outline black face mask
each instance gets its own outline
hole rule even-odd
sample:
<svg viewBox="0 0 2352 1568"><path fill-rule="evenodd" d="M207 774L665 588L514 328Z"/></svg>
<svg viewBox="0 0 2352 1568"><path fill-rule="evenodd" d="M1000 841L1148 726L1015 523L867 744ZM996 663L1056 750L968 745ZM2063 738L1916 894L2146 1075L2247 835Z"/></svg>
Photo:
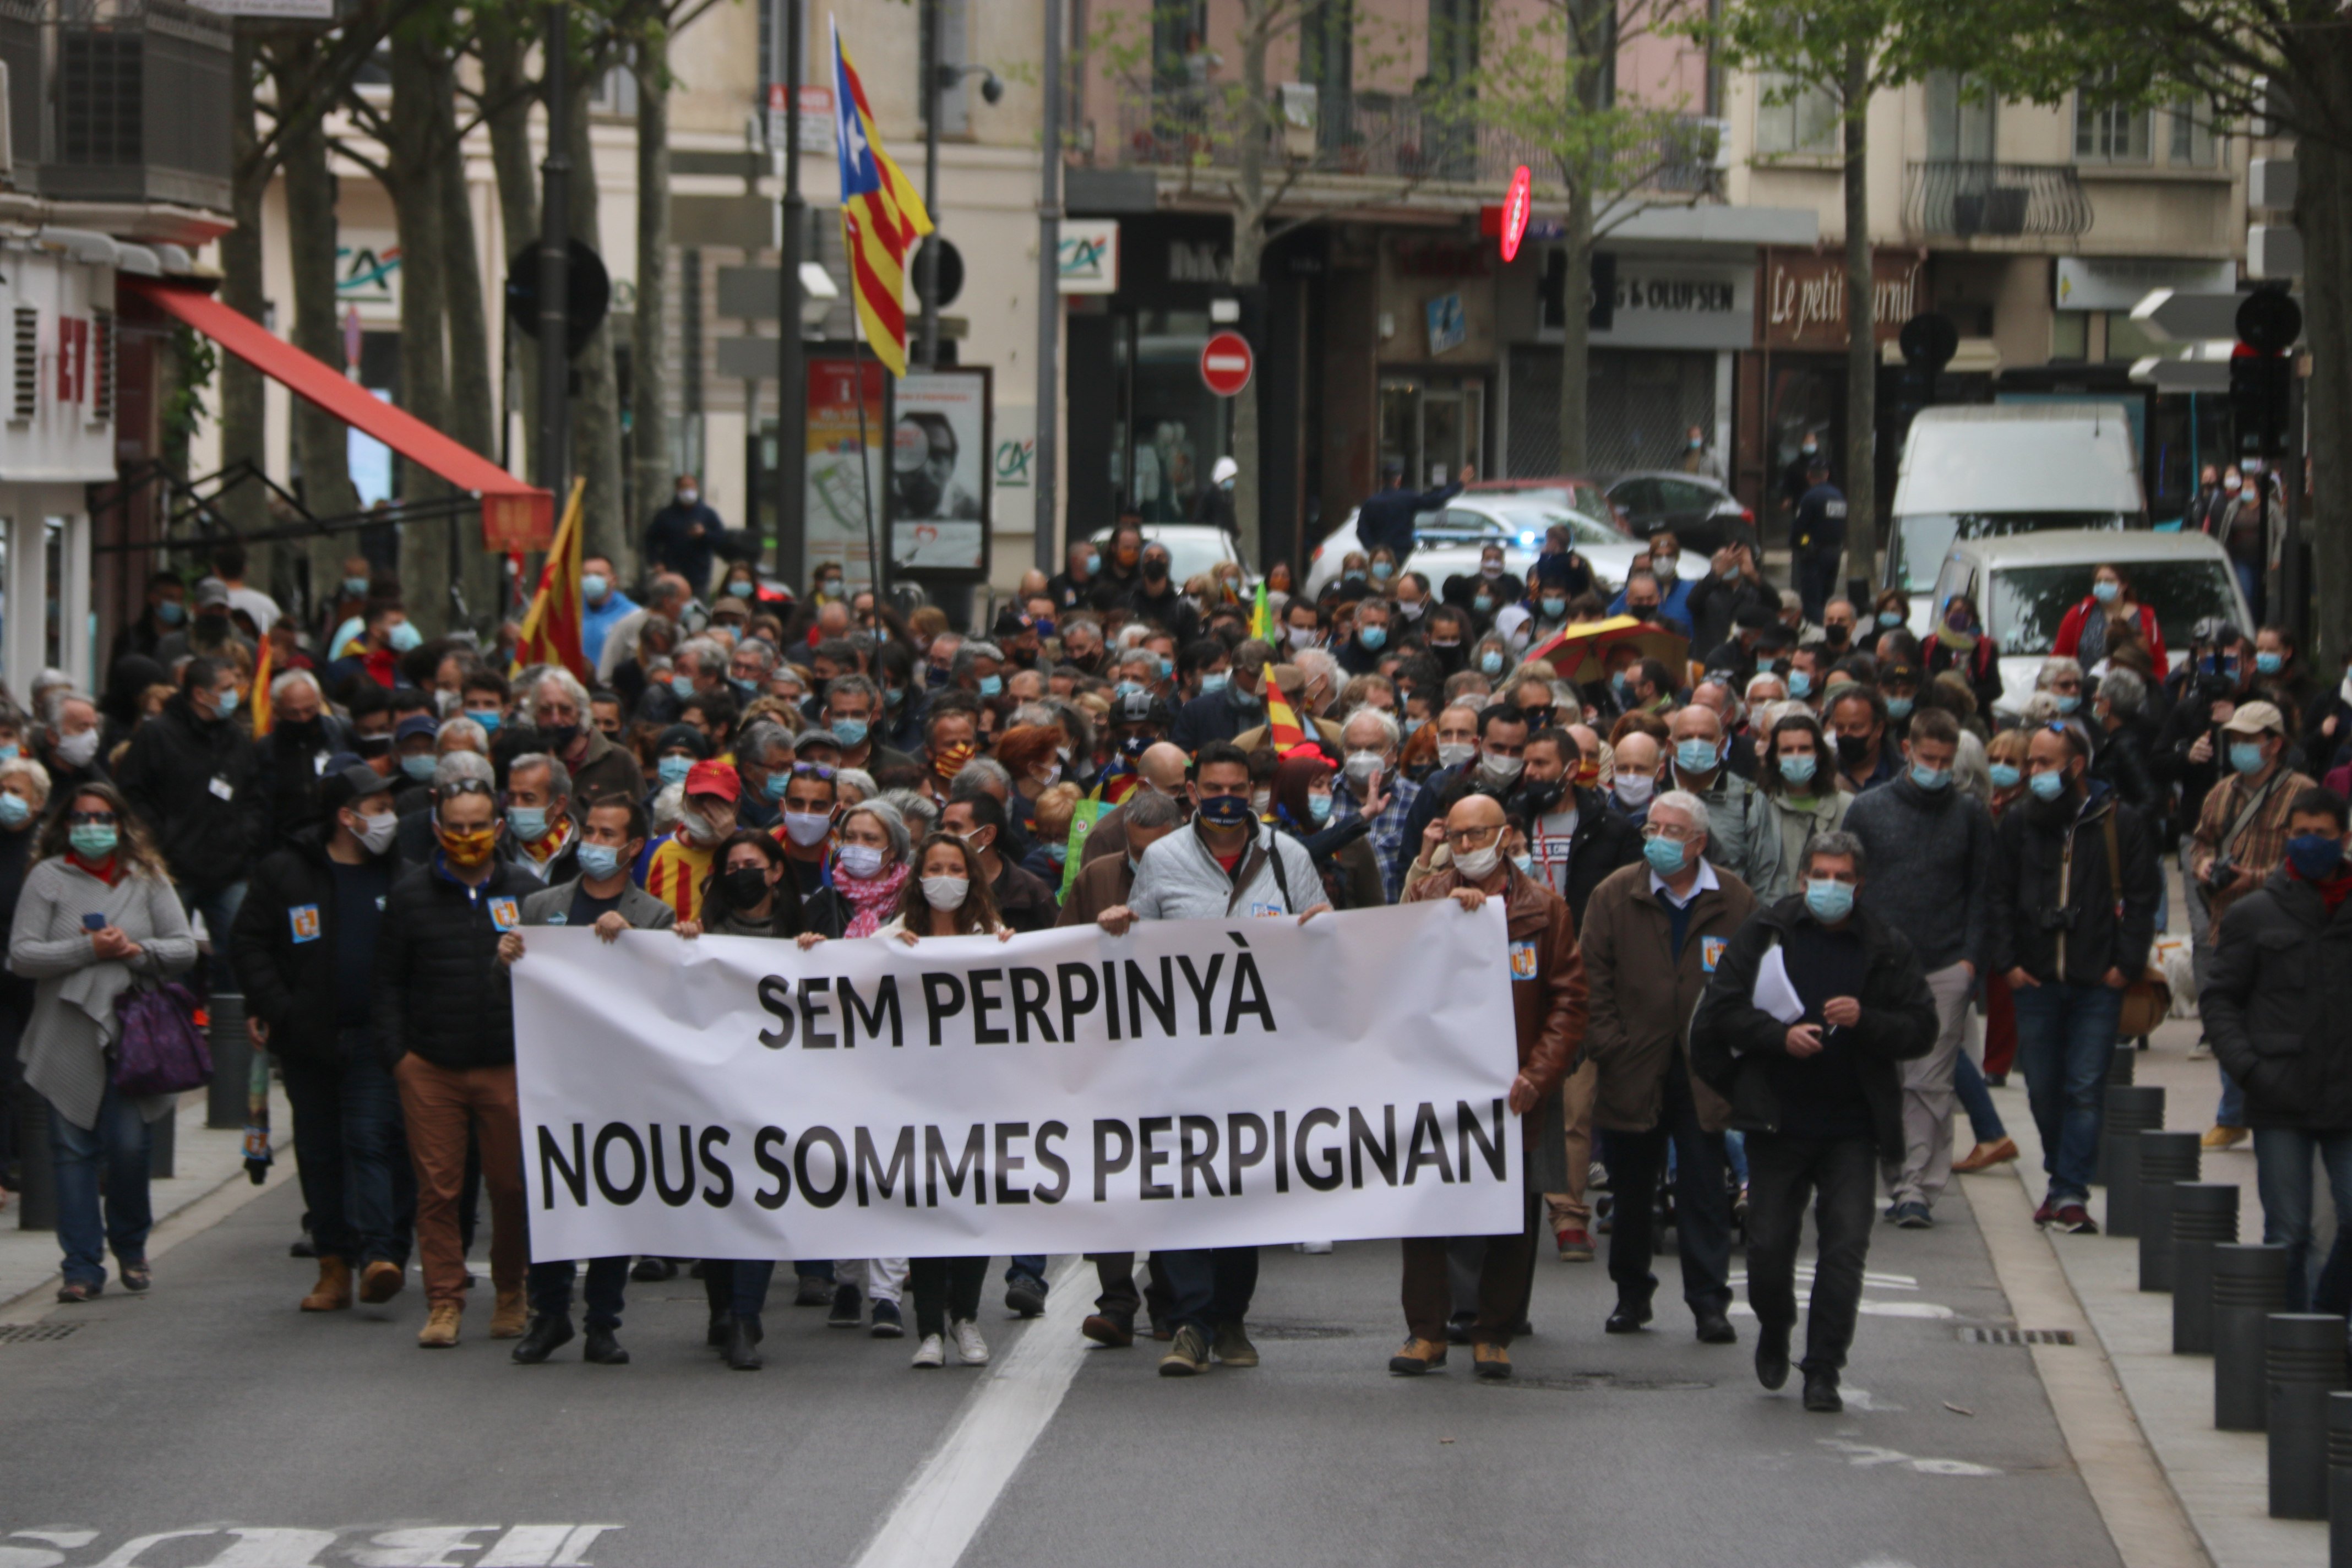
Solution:
<svg viewBox="0 0 2352 1568"><path fill-rule="evenodd" d="M1833 624L1824 626L1824 640L1832 647L1842 647L1848 641L1851 628L1842 624Z"/></svg>
<svg viewBox="0 0 2352 1568"><path fill-rule="evenodd" d="M304 721L286 721L275 725L276 729L285 733L289 739L297 742L308 742L317 739L323 728L323 721L317 716Z"/></svg>
<svg viewBox="0 0 2352 1568"><path fill-rule="evenodd" d="M388 754L394 740L390 735L364 735L357 738L355 742L356 750L361 756L373 758Z"/></svg>
<svg viewBox="0 0 2352 1568"><path fill-rule="evenodd" d="M576 724L541 725L539 731L551 752L561 753L569 750L579 735L579 728Z"/></svg>
<svg viewBox="0 0 2352 1568"><path fill-rule="evenodd" d="M1566 791L1565 779L1522 784L1514 803L1523 814L1531 816L1547 815L1556 810Z"/></svg>
<svg viewBox="0 0 2352 1568"><path fill-rule="evenodd" d="M1836 737L1836 745L1841 763L1850 769L1859 765L1868 759L1871 752L1871 743L1867 737L1841 734Z"/></svg>
<svg viewBox="0 0 2352 1568"><path fill-rule="evenodd" d="M729 904L738 910L748 909L756 905L770 889L764 869L759 867L744 867L723 872L720 882Z"/></svg>

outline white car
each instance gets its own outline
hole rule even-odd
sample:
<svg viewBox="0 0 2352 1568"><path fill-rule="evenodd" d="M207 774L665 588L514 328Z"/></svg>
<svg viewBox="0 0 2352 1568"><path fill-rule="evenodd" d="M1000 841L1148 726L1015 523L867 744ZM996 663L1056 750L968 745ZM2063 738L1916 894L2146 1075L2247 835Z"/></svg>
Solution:
<svg viewBox="0 0 2352 1568"><path fill-rule="evenodd" d="M2210 616L2244 628L2252 625L2231 563L2218 541L2200 533L2076 529L1955 540L1931 590L1934 617L1939 620L1953 594L1968 593L1999 648L2003 693L1996 707L2012 715L2021 713L2043 660L2049 656L2066 612L2088 595L2095 567L2111 562L2129 574L2136 598L2153 611L2171 658L2185 657L2195 623Z"/></svg>
<svg viewBox="0 0 2352 1568"><path fill-rule="evenodd" d="M1244 558L1234 536L1219 526L1206 523L1141 523L1138 524L1147 543L1158 542L1167 547L1171 559L1171 580L1179 590L1194 576L1211 575L1216 566L1231 562L1242 566L1244 591L1254 588L1260 575ZM1096 530L1089 539L1108 562L1112 528Z"/></svg>
<svg viewBox="0 0 2352 1568"><path fill-rule="evenodd" d="M1498 542L1505 546L1507 570L1523 577L1531 566L1550 526L1567 525L1575 548L1605 583L1604 598L1622 584L1634 557L1647 551L1646 544L1615 526L1567 505L1564 496L1557 491L1465 493L1453 498L1442 510L1416 517L1416 547L1403 568L1426 576L1433 595L1441 595L1447 577L1477 573L1485 545ZM1312 555L1301 590L1310 601L1339 576L1346 554L1361 549L1353 510L1344 524L1323 540Z"/></svg>

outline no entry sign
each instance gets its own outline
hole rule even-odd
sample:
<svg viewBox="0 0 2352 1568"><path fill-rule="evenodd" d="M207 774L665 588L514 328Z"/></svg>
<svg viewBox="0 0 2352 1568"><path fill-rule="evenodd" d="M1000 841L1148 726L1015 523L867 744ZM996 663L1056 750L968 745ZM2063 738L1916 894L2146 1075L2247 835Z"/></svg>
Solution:
<svg viewBox="0 0 2352 1568"><path fill-rule="evenodd" d="M1248 384L1254 369L1254 355L1249 344L1240 334L1228 331L1216 333L1205 344L1200 360L1202 377L1207 388L1219 396L1234 397Z"/></svg>
<svg viewBox="0 0 2352 1568"><path fill-rule="evenodd" d="M1507 264L1515 259L1528 225L1531 202L1531 173L1528 166L1520 165L1516 170L1507 190L1503 208L1500 244L1502 259Z"/></svg>

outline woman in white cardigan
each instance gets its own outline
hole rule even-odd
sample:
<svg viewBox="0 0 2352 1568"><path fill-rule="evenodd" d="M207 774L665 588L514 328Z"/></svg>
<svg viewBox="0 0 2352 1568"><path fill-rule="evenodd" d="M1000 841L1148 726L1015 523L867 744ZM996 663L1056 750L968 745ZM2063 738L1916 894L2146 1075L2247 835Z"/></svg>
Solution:
<svg viewBox="0 0 2352 1568"><path fill-rule="evenodd" d="M152 1220L149 1188L150 1124L173 1111L174 1096L126 1099L112 1086L112 1058L120 1028L115 1002L135 987L156 984L192 967L198 952L178 896L121 795L109 784L84 784L42 829L37 861L26 876L11 931L7 962L12 972L37 984L35 1002L19 1049L25 1079L48 1104L63 1280L60 1301L88 1301L103 1290L107 1247L111 1245L124 1289L142 1292L152 1283L145 1251Z"/></svg>

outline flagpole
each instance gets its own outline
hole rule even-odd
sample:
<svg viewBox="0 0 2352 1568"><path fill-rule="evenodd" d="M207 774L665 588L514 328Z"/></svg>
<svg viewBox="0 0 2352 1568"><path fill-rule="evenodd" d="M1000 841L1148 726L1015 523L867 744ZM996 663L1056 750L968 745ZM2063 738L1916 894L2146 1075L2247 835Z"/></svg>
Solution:
<svg viewBox="0 0 2352 1568"><path fill-rule="evenodd" d="M853 363L856 370L855 392L859 430L859 471L864 526L869 552L868 572L878 606L883 589L879 555L877 552L873 499L870 479L871 445L868 431L863 372L867 348L861 332L853 339Z"/></svg>
<svg viewBox="0 0 2352 1568"><path fill-rule="evenodd" d="M780 258L779 435L777 474L775 571L796 595L807 582L805 520L806 479L806 373L802 334L802 287L800 276L805 224L805 203L801 185L800 92L803 69L803 0L785 0L785 156Z"/></svg>

